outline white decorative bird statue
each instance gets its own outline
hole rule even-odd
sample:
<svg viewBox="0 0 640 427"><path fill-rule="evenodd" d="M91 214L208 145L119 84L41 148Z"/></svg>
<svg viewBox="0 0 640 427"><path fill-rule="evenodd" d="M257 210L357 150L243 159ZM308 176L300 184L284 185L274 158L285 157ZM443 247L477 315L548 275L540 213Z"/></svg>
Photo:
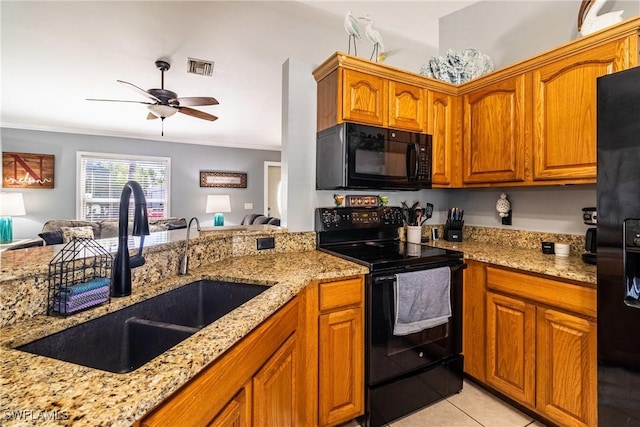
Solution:
<svg viewBox="0 0 640 427"><path fill-rule="evenodd" d="M365 28L365 34L368 40L372 42L374 46L370 59L371 61L375 54L376 63L379 59L382 63L386 57L384 45L382 37L379 31L373 28L374 22L368 15L362 19L368 21Z"/></svg>
<svg viewBox="0 0 640 427"><path fill-rule="evenodd" d="M357 55L357 50L356 43L361 40L360 29L359 31L358 23L356 19L353 15L351 11L348 11L345 17L344 26L346 31L349 36L349 41L348 52L350 55L351 41L353 38L354 50L355 55Z"/></svg>
<svg viewBox="0 0 640 427"><path fill-rule="evenodd" d="M623 20L622 16L623 10L611 12L600 15L597 15L607 0L583 0L578 15L578 31L584 36L620 22Z"/></svg>

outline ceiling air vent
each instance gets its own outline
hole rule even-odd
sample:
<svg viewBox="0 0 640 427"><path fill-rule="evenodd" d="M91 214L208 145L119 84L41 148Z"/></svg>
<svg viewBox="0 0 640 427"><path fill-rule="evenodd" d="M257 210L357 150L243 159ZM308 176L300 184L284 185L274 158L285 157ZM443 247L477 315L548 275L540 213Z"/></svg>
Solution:
<svg viewBox="0 0 640 427"><path fill-rule="evenodd" d="M188 58L188 68L187 72L190 73L207 76L212 76L213 73L214 63L213 61L201 60L200 59Z"/></svg>

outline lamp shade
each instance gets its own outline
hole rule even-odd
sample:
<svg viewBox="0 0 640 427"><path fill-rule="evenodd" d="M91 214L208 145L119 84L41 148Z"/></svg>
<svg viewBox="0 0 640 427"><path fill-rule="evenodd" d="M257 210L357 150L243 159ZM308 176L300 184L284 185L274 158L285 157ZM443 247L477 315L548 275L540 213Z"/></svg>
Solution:
<svg viewBox="0 0 640 427"><path fill-rule="evenodd" d="M23 193L0 193L0 216L6 217L7 216L17 216L26 215L23 197Z"/></svg>
<svg viewBox="0 0 640 427"><path fill-rule="evenodd" d="M205 213L226 213L231 212L230 199L230 195L208 195L207 197L206 208Z"/></svg>

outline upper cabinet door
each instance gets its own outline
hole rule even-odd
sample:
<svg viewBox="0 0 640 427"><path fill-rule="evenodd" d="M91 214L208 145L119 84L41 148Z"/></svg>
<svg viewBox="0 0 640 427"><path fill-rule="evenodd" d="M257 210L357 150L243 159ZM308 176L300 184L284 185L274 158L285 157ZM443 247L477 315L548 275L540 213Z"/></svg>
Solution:
<svg viewBox="0 0 640 427"><path fill-rule="evenodd" d="M382 78L351 70L344 70L343 81L343 121L350 121L379 126L383 126L385 122L385 108L387 104L385 87L387 82Z"/></svg>
<svg viewBox="0 0 640 427"><path fill-rule="evenodd" d="M525 157L528 147L526 127L529 120L528 108L526 103L530 90L530 77L527 73L492 84L464 95L463 173L463 182L471 184L478 183L520 182L525 180Z"/></svg>
<svg viewBox="0 0 640 427"><path fill-rule="evenodd" d="M533 147L533 180L570 180L574 182L582 178L586 182L596 182L596 82L598 77L628 68L629 62L629 39L622 39L574 55L539 68L533 72L534 90Z"/></svg>
<svg viewBox="0 0 640 427"><path fill-rule="evenodd" d="M454 175L455 171L460 171L461 158L460 137L461 131L460 127L461 117L460 102L456 96L429 90L427 100L427 133L432 135L432 185L437 186L454 186L456 182ZM457 173L458 181L461 174Z"/></svg>
<svg viewBox="0 0 640 427"><path fill-rule="evenodd" d="M419 87L389 80L389 126L401 129L424 133L426 128L426 107L425 90Z"/></svg>

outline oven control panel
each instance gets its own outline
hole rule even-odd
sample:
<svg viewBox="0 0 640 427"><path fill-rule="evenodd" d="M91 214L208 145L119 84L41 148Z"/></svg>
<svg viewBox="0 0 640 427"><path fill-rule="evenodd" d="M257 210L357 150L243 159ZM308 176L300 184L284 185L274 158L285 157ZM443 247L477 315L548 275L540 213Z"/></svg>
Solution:
<svg viewBox="0 0 640 427"><path fill-rule="evenodd" d="M397 207L378 207L364 208L343 207L339 208L316 208L316 231L325 231L346 230L364 228L399 227L403 226L403 216L401 208Z"/></svg>

